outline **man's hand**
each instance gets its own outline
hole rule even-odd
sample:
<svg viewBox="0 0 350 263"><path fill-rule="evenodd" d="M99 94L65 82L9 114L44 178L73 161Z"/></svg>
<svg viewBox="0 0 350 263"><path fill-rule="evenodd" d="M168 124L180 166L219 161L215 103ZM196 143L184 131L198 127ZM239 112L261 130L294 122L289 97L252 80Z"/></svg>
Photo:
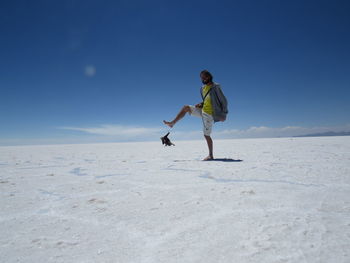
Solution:
<svg viewBox="0 0 350 263"><path fill-rule="evenodd" d="M197 104L194 106L197 108L203 108L203 103L202 102Z"/></svg>

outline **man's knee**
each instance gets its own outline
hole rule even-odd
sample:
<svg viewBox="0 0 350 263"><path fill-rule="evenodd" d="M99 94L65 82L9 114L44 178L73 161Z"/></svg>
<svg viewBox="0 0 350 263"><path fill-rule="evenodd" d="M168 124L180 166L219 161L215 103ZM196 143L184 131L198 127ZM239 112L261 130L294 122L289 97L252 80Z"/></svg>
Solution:
<svg viewBox="0 0 350 263"><path fill-rule="evenodd" d="M183 111L187 112L186 113L191 111L191 110L189 105L185 105L184 107L183 105Z"/></svg>

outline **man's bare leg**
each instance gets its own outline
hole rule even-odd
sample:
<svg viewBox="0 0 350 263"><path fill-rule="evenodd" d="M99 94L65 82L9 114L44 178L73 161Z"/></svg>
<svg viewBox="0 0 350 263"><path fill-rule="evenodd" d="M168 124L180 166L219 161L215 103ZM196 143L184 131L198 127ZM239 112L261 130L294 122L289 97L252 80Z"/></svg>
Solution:
<svg viewBox="0 0 350 263"><path fill-rule="evenodd" d="M214 159L213 154L213 142L210 136L204 135L205 138L207 142L209 151L209 155L205 158L204 157L203 161L212 160Z"/></svg>
<svg viewBox="0 0 350 263"><path fill-rule="evenodd" d="M177 115L174 120L170 121L170 122L163 120L164 124L165 124L171 128L181 119L186 115L186 113L190 112L190 107L187 105L185 105L180 111Z"/></svg>

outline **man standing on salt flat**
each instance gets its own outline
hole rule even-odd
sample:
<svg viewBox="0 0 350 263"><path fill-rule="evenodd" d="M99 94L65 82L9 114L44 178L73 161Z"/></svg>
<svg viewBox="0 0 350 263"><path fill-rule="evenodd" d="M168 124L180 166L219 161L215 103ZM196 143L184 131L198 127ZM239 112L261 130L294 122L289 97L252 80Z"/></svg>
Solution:
<svg viewBox="0 0 350 263"><path fill-rule="evenodd" d="M206 70L202 70L200 75L203 85L200 90L203 102L199 103L194 106L190 105L185 105L180 111L175 118L175 119L169 122L164 120L163 123L170 127L172 127L181 119L188 113L193 116L201 117L203 122L203 131L205 139L206 139L209 151L209 155L202 160L214 160L213 151L213 144L212 140L210 136L212 130L212 126L214 122L222 121L226 121L226 116L228 112L227 107L227 101L221 89L220 84L213 82L213 77L211 73Z"/></svg>

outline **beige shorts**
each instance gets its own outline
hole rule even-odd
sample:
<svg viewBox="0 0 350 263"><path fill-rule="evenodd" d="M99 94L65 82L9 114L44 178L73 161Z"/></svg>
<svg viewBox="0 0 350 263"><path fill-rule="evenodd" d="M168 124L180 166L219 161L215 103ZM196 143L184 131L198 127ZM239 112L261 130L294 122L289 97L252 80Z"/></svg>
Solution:
<svg viewBox="0 0 350 263"><path fill-rule="evenodd" d="M203 131L204 135L209 136L211 135L213 123L214 121L212 115L210 115L202 111L202 108L196 108L195 106L189 105L191 112L190 110L190 114L191 116L200 117L202 118L203 126Z"/></svg>

